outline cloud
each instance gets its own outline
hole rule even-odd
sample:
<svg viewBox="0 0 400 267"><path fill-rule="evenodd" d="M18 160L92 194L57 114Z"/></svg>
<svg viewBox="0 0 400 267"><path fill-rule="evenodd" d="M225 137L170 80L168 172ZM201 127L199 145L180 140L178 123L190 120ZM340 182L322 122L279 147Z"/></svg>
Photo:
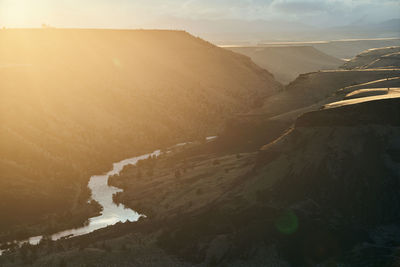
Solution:
<svg viewBox="0 0 400 267"><path fill-rule="evenodd" d="M210 14L214 16L217 15L223 18L246 18L255 14L265 13L266 11L275 0L186 0L182 2L181 7L178 11L185 17L195 16L196 17L202 16L206 16Z"/></svg>
<svg viewBox="0 0 400 267"><path fill-rule="evenodd" d="M272 5L275 10L282 13L299 14L304 14L315 13L324 12L328 10L330 5L327 1L295 1L284 0L280 1L274 1L273 5Z"/></svg>
<svg viewBox="0 0 400 267"><path fill-rule="evenodd" d="M394 0L254 0L126 0L36 0L0 0L0 25L37 26L41 24L44 20L48 23L57 26L80 26L85 27L110 25L108 27L130 27L149 23L164 17L173 17L187 19L214 20L226 19L255 20L285 20L308 23L314 25L324 25L329 26L350 23L361 18L374 22L400 17L400 0Z"/></svg>

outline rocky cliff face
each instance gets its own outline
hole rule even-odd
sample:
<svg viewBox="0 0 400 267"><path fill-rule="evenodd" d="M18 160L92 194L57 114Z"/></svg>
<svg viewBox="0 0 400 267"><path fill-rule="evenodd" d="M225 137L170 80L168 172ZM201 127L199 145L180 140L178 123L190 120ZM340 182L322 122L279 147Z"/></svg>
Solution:
<svg viewBox="0 0 400 267"><path fill-rule="evenodd" d="M159 244L169 252L191 261L203 261L236 266L241 263L283 266L325 266L333 263L354 266L388 266L396 262L396 246L399 242L400 176L400 122L399 118L400 98L365 102L307 113L299 117L294 128L274 142L263 147L259 154L254 168L245 175L237 178L235 185L215 202L195 212L181 214L177 220L165 227ZM179 242L172 244L175 237ZM187 239L190 235L190 247Z"/></svg>
<svg viewBox="0 0 400 267"><path fill-rule="evenodd" d="M380 95L374 97L360 98L356 100L346 100L326 105L324 109L303 114L303 115L298 118L295 124L296 127L354 127L366 125L399 126L400 126L400 110L398 94L395 94L395 97L390 98ZM338 108L328 108L332 106Z"/></svg>
<svg viewBox="0 0 400 267"><path fill-rule="evenodd" d="M344 64L341 68L346 69L363 69L384 68L399 68L399 63L400 59L398 54L400 51L400 46L394 46L392 47L387 47L370 49L363 52Z"/></svg>
<svg viewBox="0 0 400 267"><path fill-rule="evenodd" d="M352 266L363 266L366 262L379 264L383 258L381 253L387 254L386 262L394 262L395 244L399 242L395 234L398 229L400 194L400 164L399 160L400 146L400 109L400 98L385 100L378 100L307 113L300 117L296 122L296 126L291 132L274 143L266 146L260 154L256 178L258 195L265 205L292 210L298 216L300 240L304 242L314 235L320 235L319 231L323 228L330 237L318 244L312 244L316 250L313 255L302 255L303 259L315 263L320 256L326 260L332 257L338 262L351 262ZM391 225L396 225L392 236L377 243L375 232ZM353 254L355 246L359 248L358 252L367 258L359 259ZM261 185L266 184L265 180L270 180L273 185L261 189ZM335 249L330 252L326 252L334 243ZM383 247L369 250L376 245ZM293 254L294 258L300 256ZM319 256L317 250L321 250Z"/></svg>

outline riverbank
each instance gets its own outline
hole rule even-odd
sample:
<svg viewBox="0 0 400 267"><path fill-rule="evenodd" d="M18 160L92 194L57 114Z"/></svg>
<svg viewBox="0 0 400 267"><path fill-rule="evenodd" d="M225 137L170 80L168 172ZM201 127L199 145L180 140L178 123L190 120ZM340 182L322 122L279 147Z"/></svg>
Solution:
<svg viewBox="0 0 400 267"><path fill-rule="evenodd" d="M94 175L89 178L88 187L92 199L86 203L90 209L78 209L84 213L84 217L78 215L79 213L66 212L63 216L55 219L62 221L59 223L54 219L40 224L36 227L19 229L3 237L0 242L0 250L12 249L26 243L32 245L36 245L40 243L42 238L55 241L56 240L74 237L84 235L120 222L135 222L142 216L133 209L135 208L130 209L126 207L121 203L114 202L119 193L123 191L120 187L112 185L109 181L109 177L119 176L120 172L135 166L136 164L141 165L148 159L155 159L162 154L160 149L155 151L130 158L113 163L111 170L102 175ZM198 144L198 141L194 142L179 143L167 148L163 148L163 155L167 155L190 145ZM205 144L217 138L216 136L211 136L205 138L201 143ZM50 224L52 227L45 228Z"/></svg>
<svg viewBox="0 0 400 267"><path fill-rule="evenodd" d="M113 176L109 179L109 184L123 189L123 191L118 193L114 196L114 202L123 204L128 207L133 208L139 212L145 214L151 220L158 220L162 221L175 216L181 213L188 213L193 212L218 200L233 187L238 180L250 171L256 159L256 152L251 153L210 155L186 155L176 151L175 153L143 161L139 164L135 166L127 166L119 175ZM186 148L182 147L182 153Z"/></svg>
<svg viewBox="0 0 400 267"><path fill-rule="evenodd" d="M72 211L66 211L63 213L46 216L34 223L29 225L18 225L4 233L0 234L0 249L5 249L14 246L16 242L26 240L31 237L42 236L50 236L55 233L62 231L66 229L77 228L85 226L89 218L98 216L101 214L102 208L98 202L92 200Z"/></svg>

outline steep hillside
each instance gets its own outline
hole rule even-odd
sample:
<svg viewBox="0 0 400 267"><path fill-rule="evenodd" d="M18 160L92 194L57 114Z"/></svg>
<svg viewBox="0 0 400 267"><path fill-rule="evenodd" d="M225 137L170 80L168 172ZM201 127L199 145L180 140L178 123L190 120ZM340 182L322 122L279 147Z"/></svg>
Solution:
<svg viewBox="0 0 400 267"><path fill-rule="evenodd" d="M323 53L311 46L279 46L275 47L227 47L229 50L249 56L254 62L272 73L277 80L285 84L286 84L292 81L300 74L322 70L335 69L342 65L343 61L339 59Z"/></svg>
<svg viewBox="0 0 400 267"><path fill-rule="evenodd" d="M389 266L396 261L396 244L400 243L399 210L400 164L399 160L400 146L400 97L388 99L376 97L374 101L360 102L307 113L298 119L294 129L276 141L264 147L258 156L253 169L248 166L254 164L253 155L243 155L233 165L231 157L220 157L214 168L222 170L208 181L208 177L195 176L197 189L203 193L195 195L193 205L182 206L178 199L166 193L163 207L168 207L169 211L156 213L161 214L174 214L174 208L180 207L181 212L163 231L159 243L165 250L190 261L233 265L241 263L257 266L316 266L320 263L346 263L352 266L365 266L368 262L380 266ZM186 159L187 164L195 163L195 171L188 169L187 174L182 174L181 181L190 181L193 174L203 167L201 163ZM223 184L208 189L211 182ZM217 188L223 191L215 196ZM179 192L192 192L179 188ZM201 201L196 199L206 199L212 203ZM223 168L230 170L222 175ZM200 209L198 203L205 203Z"/></svg>
<svg viewBox="0 0 400 267"><path fill-rule="evenodd" d="M400 69L364 69L314 72L302 75L282 89L269 73L259 68L247 58L213 46L182 32L91 31L91 38L112 34L121 35L134 34L139 43L163 36L159 49L167 49L155 58L146 58L153 64L133 63L125 70L124 57L112 49L98 48L102 57L109 53L116 59L106 63L99 61L89 66L102 74L87 78L91 72L80 65L85 52L70 62L71 54L62 61L48 53L59 37L53 39L42 53L55 67L66 62L67 75L41 67L48 75L45 83L39 74L28 70L31 63L11 62L3 65L7 102L1 105L7 117L1 118L4 122L1 151L10 155L8 174L16 184L4 178L8 190L0 193L8 198L15 190L30 201L29 205L17 199L13 200L18 206L4 197L3 211L13 214L9 207L25 208L35 214L40 214L38 206L46 200L52 202L53 208L68 207L79 198L83 204L87 198L84 192L79 193L87 181L87 175L71 179L74 174L101 170L100 166L131 153L147 150L152 144L167 145L186 136L196 137L221 130L221 121L234 114L216 140L206 143L204 139L174 147L166 153L140 161L134 166L126 166L120 174L110 178L109 184L124 190L112 196L113 200L146 215L137 222L119 223L82 236L56 241L44 240L37 246L24 245L19 249L10 248L0 259L1 266L93 265L98 266L194 266L397 266L399 257L400 231L400 78ZM135 73L145 76L154 71L162 84L172 83L167 92L153 88L155 80L145 83ZM55 227L59 220L68 220L72 214L66 212L60 216L47 216L48 225ZM26 80L11 79L13 71L26 71ZM124 76L135 81L135 89L129 90L131 82L125 82ZM150 56L147 45L136 56L136 60L145 52ZM27 161L24 147L36 159ZM195 64L191 59L194 51L199 54ZM79 34L79 47L87 36ZM45 214L54 211L41 204ZM33 193L43 198L31 202ZM185 42L189 43L176 51L174 47ZM70 74L80 79L69 83ZM119 84L111 95L107 89ZM214 85L226 81L230 87ZM133 133L138 132L144 136L138 140ZM139 80L146 91L142 92L138 88ZM39 88L52 81L44 90ZM128 50L137 42L131 41Z"/></svg>
<svg viewBox="0 0 400 267"><path fill-rule="evenodd" d="M0 215L0 230L7 230L10 225L47 219L53 229L62 218L44 216L60 211L74 213L78 207L84 206L88 197L86 186L89 176L107 170L112 162L153 148L170 144L179 140L195 138L214 133L221 127L223 121L234 112L243 112L253 107L257 98L271 95L281 87L270 74L253 63L248 58L220 48L181 31L83 30L55 29L10 30L0 30ZM78 216L67 216L68 220Z"/></svg>
<svg viewBox="0 0 400 267"><path fill-rule="evenodd" d="M372 88L374 89L368 88L370 89L362 89L354 91L350 93L345 96L344 100L347 100L351 99L368 97L380 95L389 95L395 93L399 93L399 88Z"/></svg>
<svg viewBox="0 0 400 267"><path fill-rule="evenodd" d="M394 46L392 47L387 47L370 49L363 52L344 64L341 68L346 69L362 69L385 68L400 68L400 46Z"/></svg>
<svg viewBox="0 0 400 267"><path fill-rule="evenodd" d="M289 255L296 262L316 263L336 257L335 262L346 262L352 266L364 266L368 263L377 266L385 266L395 263L396 248L392 244L398 244L399 240L398 209L400 172L399 153L400 97L390 99L376 97L373 101L363 102L362 100L344 105L336 105L332 108L305 114L297 120L295 129L276 143L266 146L258 164L258 178L250 183L252 189L260 192L259 199L266 203L275 203L277 207L290 209L298 216L299 232L290 239L292 249L305 241L309 246L309 250L296 252L287 247ZM268 182L274 185L270 187L265 179L273 179ZM281 172L278 166L285 166ZM267 172L274 175L266 176ZM264 190L260 189L267 184Z"/></svg>
<svg viewBox="0 0 400 267"><path fill-rule="evenodd" d="M366 68L400 68L400 52L396 52L398 53L393 53L385 55L374 61L368 65L367 66Z"/></svg>
<svg viewBox="0 0 400 267"><path fill-rule="evenodd" d="M362 96L379 95L398 92L396 88L400 87L399 71L397 70L359 70L355 71L324 71L300 75L300 77L286 87L282 92L264 99L262 107L254 109L248 113L240 114L228 121L227 125L219 135L219 149L228 150L232 153L253 151L265 144L273 141L280 136L291 127L298 117L304 113L320 109L323 105L349 98Z"/></svg>
<svg viewBox="0 0 400 267"><path fill-rule="evenodd" d="M147 159L137 166L126 168L121 175L112 179L111 183L126 190L114 198L146 214L147 218L137 223L120 224L82 237L59 241L52 251L44 243L35 252L40 256L33 266L40 266L65 260L72 265L79 265L83 263L104 266L111 263L121 266L131 263L154 266L169 264L175 266L213 265L218 266L343 266L396 266L400 239L399 213L400 159L400 97L387 98L380 96L371 101L344 102L299 116L293 129L275 141L265 146L259 152L224 155L220 154L185 154L184 149L190 149L192 145L156 159ZM16 266L21 260L12 253L2 261L8 266ZM80 246L81 250L68 248Z"/></svg>
<svg viewBox="0 0 400 267"><path fill-rule="evenodd" d="M335 95L337 90L350 86L364 83L372 81L400 76L400 70L353 70L351 71L324 71L304 74L288 85L286 87L284 91L271 97L267 97L264 101L263 107L251 111L250 114L257 114L269 117L275 116L281 114L298 109L304 108L311 105L320 103L320 105L336 99ZM366 86L362 88L369 88Z"/></svg>
<svg viewBox="0 0 400 267"><path fill-rule="evenodd" d="M400 77L391 77L393 78L389 78L381 79L377 80L359 84L345 87L341 89L340 90L341 93L348 93L352 92L356 90L368 88L389 88L400 87Z"/></svg>

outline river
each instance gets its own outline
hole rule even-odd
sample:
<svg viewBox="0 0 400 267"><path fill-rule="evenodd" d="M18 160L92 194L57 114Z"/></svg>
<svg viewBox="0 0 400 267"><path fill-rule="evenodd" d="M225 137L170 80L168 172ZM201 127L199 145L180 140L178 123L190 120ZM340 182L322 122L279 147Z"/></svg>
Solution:
<svg viewBox="0 0 400 267"><path fill-rule="evenodd" d="M92 193L92 199L98 202L103 208L100 216L90 218L85 226L78 228L62 231L51 235L51 240L57 240L63 238L70 238L70 237L83 235L108 226L113 225L119 222L124 222L128 221L133 222L138 220L142 215L131 209L126 207L122 204L117 204L113 202L113 194L124 190L108 185L108 181L109 177L120 173L125 165L134 165L140 160L148 158L150 156L157 156L161 154L161 150L155 150L154 152L123 160L113 164L113 169L104 175L97 175L91 176L89 181L88 186ZM33 245L37 245L44 236L35 236L22 241L18 241L19 245L27 242ZM173 148L183 146L191 142L179 143L167 150L166 154ZM206 138L208 142L218 137L215 136L211 136ZM0 249L0 256L2 251Z"/></svg>

